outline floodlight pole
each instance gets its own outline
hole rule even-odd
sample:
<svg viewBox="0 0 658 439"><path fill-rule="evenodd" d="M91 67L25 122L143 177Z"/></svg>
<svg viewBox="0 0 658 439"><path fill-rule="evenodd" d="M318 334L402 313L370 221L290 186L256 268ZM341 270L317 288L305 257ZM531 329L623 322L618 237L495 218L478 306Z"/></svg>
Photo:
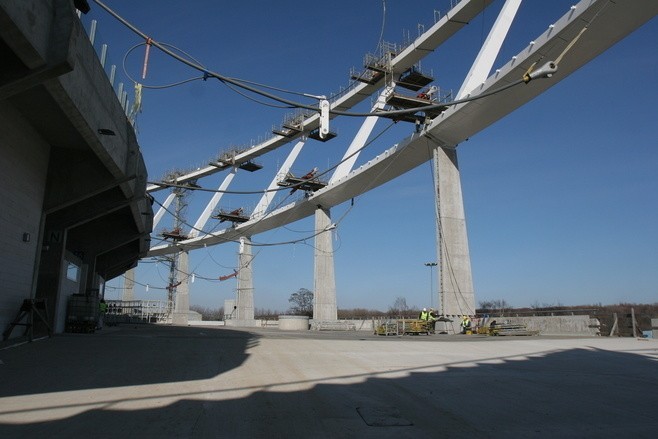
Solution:
<svg viewBox="0 0 658 439"><path fill-rule="evenodd" d="M438 264L435 262L428 262L424 264L424 265L430 268L430 272L429 270L430 276L430 307L433 308L433 271L432 267L436 267Z"/></svg>

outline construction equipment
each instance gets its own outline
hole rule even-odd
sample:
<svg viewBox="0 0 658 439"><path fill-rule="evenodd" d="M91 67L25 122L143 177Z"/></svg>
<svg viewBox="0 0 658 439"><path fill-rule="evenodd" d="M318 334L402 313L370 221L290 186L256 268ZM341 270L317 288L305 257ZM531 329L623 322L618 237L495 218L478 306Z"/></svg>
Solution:
<svg viewBox="0 0 658 439"><path fill-rule="evenodd" d="M97 325L99 310L99 297L76 294L70 296L68 301L67 316L65 331L76 333L93 333Z"/></svg>
<svg viewBox="0 0 658 439"><path fill-rule="evenodd" d="M400 319L396 320L389 320L378 326L375 330L375 335L418 335L422 334L429 335L434 333L434 323L430 321L418 319Z"/></svg>
<svg viewBox="0 0 658 439"><path fill-rule="evenodd" d="M35 314L38 319L37 323L40 322L44 324L48 332L48 336L52 337L52 329L48 322L48 311L45 298L41 298L37 299L25 299L22 304L18 313L12 322L11 322L3 333L3 341L8 340L13 330L16 326L22 326L26 327L26 333L30 342L34 336ZM23 318L27 318L27 322L22 322Z"/></svg>
<svg viewBox="0 0 658 439"><path fill-rule="evenodd" d="M488 328L488 334L495 336L529 336L538 335L540 331L536 330L528 330L526 324L520 324L506 323L498 324L494 321Z"/></svg>

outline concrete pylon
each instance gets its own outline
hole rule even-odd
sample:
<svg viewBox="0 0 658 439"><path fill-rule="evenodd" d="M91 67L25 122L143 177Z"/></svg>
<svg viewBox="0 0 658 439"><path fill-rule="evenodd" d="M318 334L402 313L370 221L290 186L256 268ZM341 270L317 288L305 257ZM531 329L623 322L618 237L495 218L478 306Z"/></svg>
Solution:
<svg viewBox="0 0 658 439"><path fill-rule="evenodd" d="M122 293L122 301L134 301L135 270L134 268L127 270L124 276L124 285Z"/></svg>
<svg viewBox="0 0 658 439"><path fill-rule="evenodd" d="M330 210L319 207L315 212L315 232L327 230L316 235L315 240L314 265L314 286L313 317L314 321L333 321L337 320L337 308L335 278L333 252L332 233L328 230L331 225Z"/></svg>
<svg viewBox="0 0 658 439"><path fill-rule="evenodd" d="M475 301L464 209L456 149L437 147L434 151L434 162L437 186L435 190L437 207L438 240L439 246L437 253L439 258L441 271L440 284L441 293L440 300L440 314L448 316L471 315L475 314Z"/></svg>
<svg viewBox="0 0 658 439"><path fill-rule="evenodd" d="M178 270L180 277L180 283L176 288L174 311L172 317L172 323L176 325L187 325L189 321L189 286L190 278L188 274L189 272L189 253L186 251L181 251L178 256Z"/></svg>
<svg viewBox="0 0 658 439"><path fill-rule="evenodd" d="M241 237L239 248L239 265L237 277L236 308L235 317L231 322L236 326L254 326L255 322L254 317L254 304L253 271L252 260L253 260L250 237Z"/></svg>

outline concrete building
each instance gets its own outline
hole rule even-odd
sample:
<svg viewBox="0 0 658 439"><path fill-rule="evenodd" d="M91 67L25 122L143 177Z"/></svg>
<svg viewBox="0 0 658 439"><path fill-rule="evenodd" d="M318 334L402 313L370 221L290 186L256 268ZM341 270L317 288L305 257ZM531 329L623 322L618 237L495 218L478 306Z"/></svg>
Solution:
<svg viewBox="0 0 658 439"><path fill-rule="evenodd" d="M64 331L68 298L74 293L97 298L102 294L105 281L121 275L148 251L153 215L150 199L145 191L147 172L134 130L81 24L72 0L0 0L0 149L0 166L2 207L0 217L2 252L0 264L0 327L4 332L26 299L45 299L49 323L56 333ZM11 334L12 339L24 332L18 326Z"/></svg>

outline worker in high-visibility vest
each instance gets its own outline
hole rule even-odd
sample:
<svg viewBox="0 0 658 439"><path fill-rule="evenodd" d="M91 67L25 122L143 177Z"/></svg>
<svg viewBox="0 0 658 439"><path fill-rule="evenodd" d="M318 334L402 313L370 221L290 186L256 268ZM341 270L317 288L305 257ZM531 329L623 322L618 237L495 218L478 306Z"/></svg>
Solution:
<svg viewBox="0 0 658 439"><path fill-rule="evenodd" d="M419 319L422 320L426 321L429 320L429 313L426 308L423 308L419 315Z"/></svg>
<svg viewBox="0 0 658 439"><path fill-rule="evenodd" d="M438 315L434 309L430 308L428 313L428 317L427 319L431 329L431 332L435 332L436 321L438 320Z"/></svg>
<svg viewBox="0 0 658 439"><path fill-rule="evenodd" d="M462 334L466 334L467 330L470 330L471 326L471 321L469 316L465 315L462 318L461 324L460 325L462 328Z"/></svg>
<svg viewBox="0 0 658 439"><path fill-rule="evenodd" d="M99 305L99 315L98 320L97 329L102 329L103 327L104 320L104 316L107 312L108 308L108 306L104 299L101 299Z"/></svg>

